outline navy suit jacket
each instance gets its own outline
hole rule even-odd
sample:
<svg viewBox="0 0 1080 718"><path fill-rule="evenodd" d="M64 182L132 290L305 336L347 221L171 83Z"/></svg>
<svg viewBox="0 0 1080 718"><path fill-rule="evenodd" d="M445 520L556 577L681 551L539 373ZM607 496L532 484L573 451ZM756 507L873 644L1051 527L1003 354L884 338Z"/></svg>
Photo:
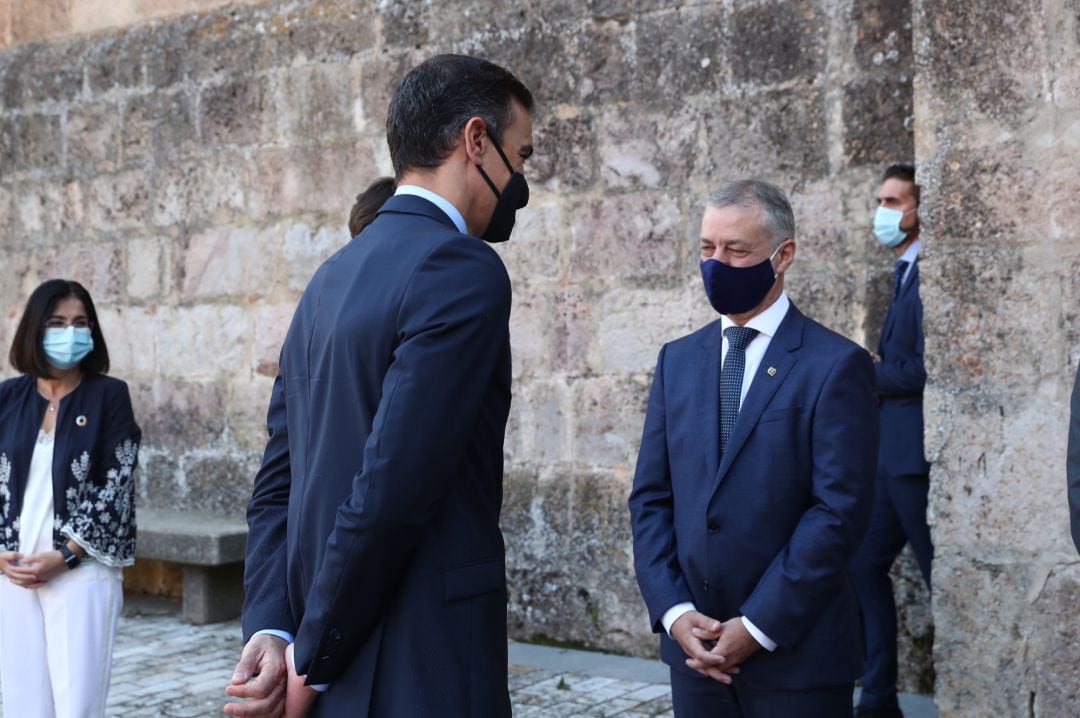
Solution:
<svg viewBox="0 0 1080 718"><path fill-rule="evenodd" d="M389 200L369 227L319 268L302 297L285 340L268 413L269 440L248 509L250 532L245 574L246 599L243 616L245 639L260 628L294 631L296 668L314 684L333 684L316 702L316 713L327 716L508 716L505 549L498 523L502 498L503 438L510 402L511 364L509 341L510 282L501 259L484 241L458 232L448 217L426 199L398 195Z"/></svg>
<svg viewBox="0 0 1080 718"><path fill-rule="evenodd" d="M875 365L876 379L880 405L881 432L879 454L879 471L888 476L927 475L930 467L925 459L924 444L923 393L926 382L924 355L923 309L919 293L919 264L917 259L907 279L889 307L877 352L882 361Z"/></svg>
<svg viewBox="0 0 1080 718"><path fill-rule="evenodd" d="M700 612L723 621L743 614L778 645L775 652L760 651L747 660L736 680L758 689L800 689L848 684L860 675L863 655L859 609L846 571L865 531L873 497L878 425L872 362L867 351L805 317L793 305L770 343L741 408L723 457L719 449L719 381L722 341L720 320L665 346L659 353L630 503L637 577L655 631L661 633L661 656L674 670L687 671L683 650L662 631L661 616L675 604L692 600Z"/></svg>

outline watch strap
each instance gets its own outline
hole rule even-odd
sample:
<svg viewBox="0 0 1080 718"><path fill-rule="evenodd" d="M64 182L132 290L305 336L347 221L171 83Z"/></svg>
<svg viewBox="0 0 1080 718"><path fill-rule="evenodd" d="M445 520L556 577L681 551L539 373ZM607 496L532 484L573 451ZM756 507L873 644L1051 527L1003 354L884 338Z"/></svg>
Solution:
<svg viewBox="0 0 1080 718"><path fill-rule="evenodd" d="M69 570L77 567L81 563L81 559L68 547L66 543L61 543L59 550Z"/></svg>

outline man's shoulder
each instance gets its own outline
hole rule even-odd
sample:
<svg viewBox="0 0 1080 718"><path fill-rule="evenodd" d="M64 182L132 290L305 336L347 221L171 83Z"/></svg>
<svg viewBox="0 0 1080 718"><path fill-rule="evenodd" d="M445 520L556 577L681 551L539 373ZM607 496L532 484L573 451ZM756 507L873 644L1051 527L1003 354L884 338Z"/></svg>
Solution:
<svg viewBox="0 0 1080 718"><path fill-rule="evenodd" d="M664 352L667 357L681 358L692 352L699 352L711 342L715 342L719 336L721 323L721 319L717 319L689 333L667 342L664 346Z"/></svg>

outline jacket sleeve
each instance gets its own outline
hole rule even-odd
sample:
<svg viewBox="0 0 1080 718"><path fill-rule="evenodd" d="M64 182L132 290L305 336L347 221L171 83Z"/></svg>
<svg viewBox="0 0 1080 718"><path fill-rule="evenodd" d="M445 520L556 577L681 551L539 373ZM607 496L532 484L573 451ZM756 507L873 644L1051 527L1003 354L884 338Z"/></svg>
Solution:
<svg viewBox="0 0 1080 718"><path fill-rule="evenodd" d="M134 471L137 465L141 432L135 421L128 388L125 383L116 381L105 394L104 423L101 435L102 445L95 463L87 452L73 460L71 468L78 485L67 488L65 497L68 518L60 528L60 533L83 547L90 556L108 566L128 566L134 563L136 527L134 492Z"/></svg>
<svg viewBox="0 0 1080 718"><path fill-rule="evenodd" d="M453 483L498 361L507 346L510 303L510 281L498 255L479 240L462 236L443 242L428 255L409 282L397 318L399 341L383 381L381 397L364 450L362 469L354 478L352 491L339 508L322 560L307 596L304 615L297 632L295 656L297 671L312 684L333 682L376 627L397 590L418 543Z"/></svg>
<svg viewBox="0 0 1080 718"><path fill-rule="evenodd" d="M867 529L873 498L878 441L878 421L871 360L862 350L855 349L843 356L832 369L821 390L814 411L811 430L812 470L811 504L800 519L786 547L774 559L741 609L743 614L781 647L795 645L847 579L847 568Z"/></svg>
<svg viewBox="0 0 1080 718"><path fill-rule="evenodd" d="M270 629L296 633L287 593L287 523L291 481L284 374L283 369L273 385L266 422L268 438L260 468L255 477L252 495L246 510L249 528L244 571L245 598L242 613L243 638L246 643L256 631Z"/></svg>
<svg viewBox="0 0 1080 718"><path fill-rule="evenodd" d="M909 351L886 352L881 361L874 365L878 393L883 396L922 396L927 380L924 362L924 346L923 313L921 300L916 296L910 305L912 314L906 326L913 334L915 340Z"/></svg>
<svg viewBox="0 0 1080 718"><path fill-rule="evenodd" d="M667 447L665 402L664 397L664 368L665 346L660 352L650 394L634 480L629 500L636 576L649 613L652 630L659 633L662 629L662 617L667 610L680 603L694 600L681 572L676 551L674 504Z"/></svg>
<svg viewBox="0 0 1080 718"><path fill-rule="evenodd" d="M1071 528L1073 539L1078 551L1080 551L1080 366L1078 369L1071 399L1071 413L1068 439L1067 462L1068 497L1071 517Z"/></svg>

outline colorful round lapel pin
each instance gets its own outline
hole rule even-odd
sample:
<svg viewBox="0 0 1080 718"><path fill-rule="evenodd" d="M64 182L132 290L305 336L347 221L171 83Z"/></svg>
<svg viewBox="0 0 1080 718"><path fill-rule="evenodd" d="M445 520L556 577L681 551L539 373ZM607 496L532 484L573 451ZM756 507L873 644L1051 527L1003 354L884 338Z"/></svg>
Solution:
<svg viewBox="0 0 1080 718"><path fill-rule="evenodd" d="M80 415L76 417L75 422L76 426L80 428L86 427L88 423L88 418L84 415Z"/></svg>

